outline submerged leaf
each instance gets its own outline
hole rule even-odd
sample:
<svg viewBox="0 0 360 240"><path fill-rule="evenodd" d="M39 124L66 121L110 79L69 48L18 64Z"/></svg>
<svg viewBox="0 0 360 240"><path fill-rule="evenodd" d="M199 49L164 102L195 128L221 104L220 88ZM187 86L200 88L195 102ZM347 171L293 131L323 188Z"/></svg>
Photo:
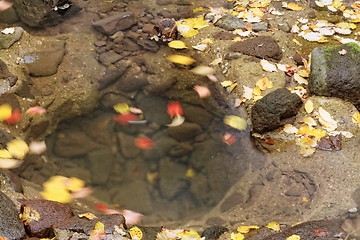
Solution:
<svg viewBox="0 0 360 240"><path fill-rule="evenodd" d="M291 235L291 236L286 238L286 240L300 240L300 236L298 235Z"/></svg>
<svg viewBox="0 0 360 240"><path fill-rule="evenodd" d="M205 66L200 66L202 65L198 66L190 70L192 72L196 74L204 76L211 75L215 73L215 70L213 68Z"/></svg>
<svg viewBox="0 0 360 240"><path fill-rule="evenodd" d="M247 233L252 229L259 229L259 227L257 226L241 226L237 228L237 231L241 233Z"/></svg>
<svg viewBox="0 0 360 240"><path fill-rule="evenodd" d="M247 124L246 120L240 117L233 115L229 115L224 118L224 123L236 129L241 130L246 130L247 126Z"/></svg>
<svg viewBox="0 0 360 240"><path fill-rule="evenodd" d="M2 121L6 120L10 118L12 114L12 109L10 105L8 104L4 104L0 106L0 121Z"/></svg>
<svg viewBox="0 0 360 240"><path fill-rule="evenodd" d="M274 222L272 222L268 223L265 227L266 227L273 230L278 231L280 230L280 225L278 223Z"/></svg>
<svg viewBox="0 0 360 240"><path fill-rule="evenodd" d="M185 118L179 115L178 115L174 117L172 121L172 123L167 125L169 127L173 127L180 126L185 120Z"/></svg>
<svg viewBox="0 0 360 240"><path fill-rule="evenodd" d="M211 93L209 89L207 87L203 86L196 85L195 87L194 85L194 90L198 93L200 98L205 98L211 95Z"/></svg>
<svg viewBox="0 0 360 240"><path fill-rule="evenodd" d="M130 109L127 103L118 103L112 107L114 108L114 109L117 113L124 114L130 113Z"/></svg>
<svg viewBox="0 0 360 240"><path fill-rule="evenodd" d="M287 4L286 8L294 11L299 11L303 9L301 8L304 8L299 5L293 2L291 2Z"/></svg>
<svg viewBox="0 0 360 240"><path fill-rule="evenodd" d="M268 77L264 76L266 77L264 77L260 79L256 82L256 86L260 88L260 90L264 91L265 90L269 88L272 88L273 86L272 82L270 81Z"/></svg>
<svg viewBox="0 0 360 240"><path fill-rule="evenodd" d="M175 116L181 116L183 115L183 111L179 102L177 101L172 101L174 102L169 102L167 106L167 111L171 118L173 118Z"/></svg>
<svg viewBox="0 0 360 240"><path fill-rule="evenodd" d="M174 40L170 42L169 41L168 45L170 48L179 49L183 49L187 48L184 42L183 42L179 40Z"/></svg>
<svg viewBox="0 0 360 240"><path fill-rule="evenodd" d="M246 237L242 234L240 233L231 233L231 240L242 240Z"/></svg>
<svg viewBox="0 0 360 240"><path fill-rule="evenodd" d="M46 112L46 109L39 106L35 106L30 108L26 111L26 114L34 115L38 114L40 115Z"/></svg>
<svg viewBox="0 0 360 240"><path fill-rule="evenodd" d="M185 65L189 65L194 64L192 63L196 62L196 60L192 58L186 56L178 55L172 55L167 58L167 59L172 62Z"/></svg>
<svg viewBox="0 0 360 240"><path fill-rule="evenodd" d="M154 143L154 141L150 139L146 138L136 138L135 140L135 144L138 148L143 149L151 149L153 147Z"/></svg>
<svg viewBox="0 0 360 240"><path fill-rule="evenodd" d="M19 167L23 162L23 161L10 158L0 158L0 168L7 169L11 169Z"/></svg>
<svg viewBox="0 0 360 240"><path fill-rule="evenodd" d="M20 121L21 119L21 114L19 109L15 109L14 111L13 109L11 116L7 119L6 120L7 123L11 125L16 123Z"/></svg>
<svg viewBox="0 0 360 240"><path fill-rule="evenodd" d="M22 160L29 151L29 148L27 144L22 140L18 138L10 141L7 145L7 149L13 157Z"/></svg>

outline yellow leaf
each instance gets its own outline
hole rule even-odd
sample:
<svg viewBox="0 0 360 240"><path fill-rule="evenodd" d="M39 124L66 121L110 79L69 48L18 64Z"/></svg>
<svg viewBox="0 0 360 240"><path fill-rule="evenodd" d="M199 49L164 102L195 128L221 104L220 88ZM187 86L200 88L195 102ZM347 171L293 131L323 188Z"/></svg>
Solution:
<svg viewBox="0 0 360 240"><path fill-rule="evenodd" d="M189 65L194 64L192 63L196 62L196 60L192 58L186 56L178 55L172 55L167 58L167 59L172 62L185 65Z"/></svg>
<svg viewBox="0 0 360 240"><path fill-rule="evenodd" d="M177 238L182 239L182 238L185 239L200 239L200 235L193 229L189 229L191 230L187 230L180 233L176 235Z"/></svg>
<svg viewBox="0 0 360 240"><path fill-rule="evenodd" d="M23 162L23 161L15 159L9 158L0 158L0 168L6 169L10 169L19 167Z"/></svg>
<svg viewBox="0 0 360 240"><path fill-rule="evenodd" d="M178 116L176 116L173 118L171 123L166 126L170 127L175 127L181 125L185 120L186 119L182 116L176 115Z"/></svg>
<svg viewBox="0 0 360 240"><path fill-rule="evenodd" d="M117 112L121 114L125 114L130 113L130 111L129 107L127 103L117 103L117 104L113 106L114 110Z"/></svg>
<svg viewBox="0 0 360 240"><path fill-rule="evenodd" d="M98 217L96 216L92 213L89 212L87 213L77 215L80 217L78 218L84 218L82 217L89 219L90 220L92 220Z"/></svg>
<svg viewBox="0 0 360 240"><path fill-rule="evenodd" d="M199 75L205 76L210 75L215 73L215 70L213 68L205 66L201 66L201 65L196 67L192 69L191 68L191 72L192 72Z"/></svg>
<svg viewBox="0 0 360 240"><path fill-rule="evenodd" d="M195 29L191 28L190 30L183 34L184 39L185 38L189 38L194 36L198 34L198 31Z"/></svg>
<svg viewBox="0 0 360 240"><path fill-rule="evenodd" d="M261 95L261 90L257 85L253 90L252 94L255 96L257 96Z"/></svg>
<svg viewBox="0 0 360 240"><path fill-rule="evenodd" d="M233 83L231 86L227 87L227 91L230 93L237 87L237 83Z"/></svg>
<svg viewBox="0 0 360 240"><path fill-rule="evenodd" d="M247 233L252 229L257 229L260 227L256 226L241 226L237 228L237 231L240 233Z"/></svg>
<svg viewBox="0 0 360 240"><path fill-rule="evenodd" d="M307 137L302 137L300 140L302 143L308 146L310 146L314 147L316 145L316 141L312 138L305 136Z"/></svg>
<svg viewBox="0 0 360 240"><path fill-rule="evenodd" d="M100 222L97 222L95 226L95 229L90 233L89 240L93 240L106 239L106 234L104 224Z"/></svg>
<svg viewBox="0 0 360 240"><path fill-rule="evenodd" d="M227 115L224 119L224 123L236 129L241 130L246 130L247 124L246 120L240 117L233 115Z"/></svg>
<svg viewBox="0 0 360 240"><path fill-rule="evenodd" d="M268 89L268 88L272 88L272 83L269 79L268 77L264 76L264 77L260 79L256 82L256 86L260 88L260 90L263 90L261 91Z"/></svg>
<svg viewBox="0 0 360 240"><path fill-rule="evenodd" d="M205 51L208 46L206 43L200 42L202 43L196 44L198 45L192 46L192 47L197 50L202 51L202 52Z"/></svg>
<svg viewBox="0 0 360 240"><path fill-rule="evenodd" d="M353 23L342 22L338 23L337 22L336 26L342 29L355 29L356 27L357 26Z"/></svg>
<svg viewBox="0 0 360 240"><path fill-rule="evenodd" d="M231 240L243 240L245 238L243 234L239 233L231 233Z"/></svg>
<svg viewBox="0 0 360 240"><path fill-rule="evenodd" d="M73 191L79 190L80 189L84 187L85 183L84 181L74 177L72 177L66 181L65 186L66 186L68 190Z"/></svg>
<svg viewBox="0 0 360 240"><path fill-rule="evenodd" d="M34 209L29 208L31 207L26 207L26 205L23 209L23 212L19 215L21 220L24 222L24 225L28 225L31 221L36 220L34 221L38 221L40 220L40 216L39 212Z"/></svg>
<svg viewBox="0 0 360 240"><path fill-rule="evenodd" d="M311 117L307 117L303 119L304 123L308 125L309 126L316 126L317 124L315 120Z"/></svg>
<svg viewBox="0 0 360 240"><path fill-rule="evenodd" d="M0 158L12 158L12 156L10 152L4 149L3 149L1 150L0 151Z"/></svg>
<svg viewBox="0 0 360 240"><path fill-rule="evenodd" d="M49 200L65 203L71 202L72 198L71 194L68 189L68 188L65 184L69 179L65 177L61 176L52 176L50 179L43 184L44 189L41 193L44 199Z"/></svg>
<svg viewBox="0 0 360 240"><path fill-rule="evenodd" d="M307 113L311 113L313 111L314 107L313 106L313 102L311 100L307 100L304 107L305 107L305 109Z"/></svg>
<svg viewBox="0 0 360 240"><path fill-rule="evenodd" d="M189 167L191 168L188 168L185 174L186 177L191 178L195 176L195 172L193 168Z"/></svg>
<svg viewBox="0 0 360 240"><path fill-rule="evenodd" d="M10 105L8 104L2 104L4 105L0 105L0 121L3 121L11 117L12 113L12 109Z"/></svg>
<svg viewBox="0 0 360 240"><path fill-rule="evenodd" d="M272 222L268 223L265 227L266 227L273 230L278 231L280 230L280 225L278 223L274 222Z"/></svg>
<svg viewBox="0 0 360 240"><path fill-rule="evenodd" d="M337 127L337 121L333 119L329 113L321 107L319 109L319 121L320 123L326 130L331 131L335 130Z"/></svg>
<svg viewBox="0 0 360 240"><path fill-rule="evenodd" d="M354 113L352 117L352 122L357 125L360 126L360 114L358 111Z"/></svg>
<svg viewBox="0 0 360 240"><path fill-rule="evenodd" d="M294 39L293 38L293 42L298 45L302 44L298 41L299 40Z"/></svg>
<svg viewBox="0 0 360 240"><path fill-rule="evenodd" d="M283 130L285 132L289 134L294 134L298 132L298 129L291 124L285 124Z"/></svg>
<svg viewBox="0 0 360 240"><path fill-rule="evenodd" d="M297 134L306 135L310 135L316 137L320 139L320 138L325 136L326 134L326 132L320 129L312 128L308 126L302 126L297 133Z"/></svg>
<svg viewBox="0 0 360 240"><path fill-rule="evenodd" d="M13 157L22 160L28 152L29 150L29 148L27 144L22 140L18 138L10 141L7 145L7 149Z"/></svg>
<svg viewBox="0 0 360 240"><path fill-rule="evenodd" d="M313 155L313 154L316 150L316 149L310 146L300 146L300 154L304 157L308 157L312 155Z"/></svg>
<svg viewBox="0 0 360 240"><path fill-rule="evenodd" d="M104 224L100 222L97 222L95 226L95 229L98 230L104 230Z"/></svg>
<svg viewBox="0 0 360 240"><path fill-rule="evenodd" d="M136 227L133 227L129 229L129 233L131 237L131 239L142 239L143 235L142 231L139 229L141 228L139 228L135 226Z"/></svg>
<svg viewBox="0 0 360 240"><path fill-rule="evenodd" d="M224 81L220 83L223 87L228 87L232 85L234 83L232 81L228 80Z"/></svg>
<svg viewBox="0 0 360 240"><path fill-rule="evenodd" d="M241 37L236 37L231 41L235 42L239 42L244 41Z"/></svg>
<svg viewBox="0 0 360 240"><path fill-rule="evenodd" d="M184 42L183 42L179 40L174 40L170 42L169 41L168 45L170 48L179 49L183 49L187 48Z"/></svg>
<svg viewBox="0 0 360 240"><path fill-rule="evenodd" d="M301 201L304 202L309 202L309 200L305 197L303 197Z"/></svg>
<svg viewBox="0 0 360 240"><path fill-rule="evenodd" d="M300 240L300 236L298 235L293 235L287 238L285 239L288 240Z"/></svg>
<svg viewBox="0 0 360 240"><path fill-rule="evenodd" d="M156 183L155 182L159 177L159 173L155 172L151 173L147 173L146 177L148 182L152 184Z"/></svg>
<svg viewBox="0 0 360 240"><path fill-rule="evenodd" d="M289 5L288 3L286 8L294 11L299 11L303 9L301 8L304 8L299 5L293 2L290 2Z"/></svg>
<svg viewBox="0 0 360 240"><path fill-rule="evenodd" d="M253 98L253 102L255 102L261 99L262 98L264 97L262 96L254 96Z"/></svg>
<svg viewBox="0 0 360 240"><path fill-rule="evenodd" d="M213 44L213 41L211 39L207 38L203 39L202 41L200 41L209 45Z"/></svg>
<svg viewBox="0 0 360 240"><path fill-rule="evenodd" d="M295 73L294 76L294 80L300 84L304 84L307 85L308 83L308 81L302 77L300 76L298 75L300 74Z"/></svg>

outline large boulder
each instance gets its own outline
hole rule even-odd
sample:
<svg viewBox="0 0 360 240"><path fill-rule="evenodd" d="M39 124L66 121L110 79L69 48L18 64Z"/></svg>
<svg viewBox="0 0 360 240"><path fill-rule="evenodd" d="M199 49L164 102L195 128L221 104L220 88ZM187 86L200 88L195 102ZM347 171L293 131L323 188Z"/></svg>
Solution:
<svg viewBox="0 0 360 240"><path fill-rule="evenodd" d="M336 97L350 101L359 109L360 107L360 48L358 44L354 43L347 43L347 44L335 46L318 47L313 50L311 56L311 68L309 86L310 92L316 95Z"/></svg>
<svg viewBox="0 0 360 240"><path fill-rule="evenodd" d="M273 130L287 123L291 120L291 117L295 116L302 105L302 101L300 97L294 93L291 93L288 89L280 88L268 94L263 98L256 102L251 109L251 118L253 130L255 132L262 133Z"/></svg>

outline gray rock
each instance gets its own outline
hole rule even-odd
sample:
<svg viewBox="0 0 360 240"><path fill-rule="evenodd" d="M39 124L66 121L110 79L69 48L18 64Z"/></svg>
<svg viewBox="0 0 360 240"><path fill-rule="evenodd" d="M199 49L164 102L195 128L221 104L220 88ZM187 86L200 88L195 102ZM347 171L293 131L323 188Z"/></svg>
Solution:
<svg viewBox="0 0 360 240"><path fill-rule="evenodd" d="M19 40L22 35L23 31L24 32L23 28L19 27L14 27L15 30L14 33L5 34L1 32L0 33L0 49L5 49L9 48L12 44Z"/></svg>
<svg viewBox="0 0 360 240"><path fill-rule="evenodd" d="M129 92L139 90L141 89L148 84L147 76L149 76L147 74L143 72L139 66L135 65L133 65L122 77L119 81L114 84L114 87L119 90L123 92Z"/></svg>
<svg viewBox="0 0 360 240"><path fill-rule="evenodd" d="M155 41L143 39L139 39L138 41L137 39L137 44L141 46L145 49L153 52L157 52L159 50L159 46L158 45Z"/></svg>
<svg viewBox="0 0 360 240"><path fill-rule="evenodd" d="M195 123L199 125L204 129L207 129L209 126L213 118L212 114L205 109L204 108L184 103L182 106L184 114L185 119L188 121Z"/></svg>
<svg viewBox="0 0 360 240"><path fill-rule="evenodd" d="M303 105L301 98L297 95L284 88L280 88L268 94L263 98L256 102L251 109L251 118L253 130L255 132L262 133L273 130L287 123L290 123L292 117L296 115L299 109Z"/></svg>
<svg viewBox="0 0 360 240"><path fill-rule="evenodd" d="M241 42L237 42L233 44L229 47L229 51L232 52L239 52L247 55L254 56L258 57L258 58L276 61L280 61L282 57L282 51L278 44L277 43L272 37L266 36L260 36L258 37L252 38Z"/></svg>
<svg viewBox="0 0 360 240"><path fill-rule="evenodd" d="M148 80L149 81L149 85L145 87L146 90L152 93L158 94L160 93L162 94L174 86L178 81L177 77L174 77L162 78L155 74L151 75L149 75Z"/></svg>
<svg viewBox="0 0 360 240"><path fill-rule="evenodd" d="M197 124L196 123L192 123L184 122L184 123L178 126L174 127L169 127L167 131L170 136L179 141L185 141L192 140L195 136L199 135L202 131L201 127Z"/></svg>
<svg viewBox="0 0 360 240"><path fill-rule="evenodd" d="M350 101L359 109L360 109L360 47L355 43L349 43L344 45L321 47L317 47L312 51L309 87L311 93L316 95L336 97ZM342 50L345 49L347 53L342 55L338 52Z"/></svg>
<svg viewBox="0 0 360 240"><path fill-rule="evenodd" d="M164 158L160 160L159 173L159 185L162 196L170 200L174 199L182 192L187 190L189 185L185 179L185 174L187 169L186 165L180 163L174 162L169 158Z"/></svg>
<svg viewBox="0 0 360 240"><path fill-rule="evenodd" d="M114 162L114 157L110 149L106 148L105 148L95 151L94 151L88 154L87 160L88 160L89 169L91 176L91 182L94 184L105 184L107 181L112 171L112 167Z"/></svg>
<svg viewBox="0 0 360 240"><path fill-rule="evenodd" d="M65 131L61 133L60 133L56 136L54 150L55 154L61 157L72 157L81 156L86 154L91 151L95 150L99 148L99 145L98 145L89 138L84 132L80 131L72 130L68 130L70 131Z"/></svg>
<svg viewBox="0 0 360 240"><path fill-rule="evenodd" d="M54 43L54 45L42 51L31 52L27 53L22 56L21 60L28 68L30 76L38 76L40 77L54 75L57 71L58 67L62 61L65 54L65 42L60 40L58 42Z"/></svg>
<svg viewBox="0 0 360 240"><path fill-rule="evenodd" d="M124 60L117 62L117 66L115 69L109 68L107 70L103 78L99 79L98 84L99 89L103 89L113 84L123 76L123 75L129 67L130 65L129 61Z"/></svg>
<svg viewBox="0 0 360 240"><path fill-rule="evenodd" d="M16 13L15 9L12 7L9 8L5 10L2 10L1 14L0 15L0 21L4 23L11 24L13 24L19 21L20 20Z"/></svg>
<svg viewBox="0 0 360 240"><path fill-rule="evenodd" d="M218 141L210 138L211 139L206 140L203 142L198 143L194 145L194 149L189 160L193 167L197 169L201 169L206 167L210 159L212 159L218 155L223 153L225 145L222 141Z"/></svg>
<svg viewBox="0 0 360 240"><path fill-rule="evenodd" d="M155 122L161 125L170 124L171 122L170 116L168 115L167 110L168 99L163 97L157 96L142 96L138 95L136 101L138 102L138 106L144 113L145 119L152 122Z"/></svg>
<svg viewBox="0 0 360 240"><path fill-rule="evenodd" d="M134 14L131 12L122 12L122 13L102 19L98 21L92 23L92 26L98 31L107 35L111 35L119 31L121 31L129 28L135 24L136 22Z"/></svg>
<svg viewBox="0 0 360 240"><path fill-rule="evenodd" d="M99 61L103 64L107 66L116 62L123 58L123 56L112 51L106 51L108 52L101 53L99 56Z"/></svg>
<svg viewBox="0 0 360 240"><path fill-rule="evenodd" d="M215 26L222 28L229 31L234 31L232 30L239 29L246 30L246 28L248 23L242 20L233 15L229 14L228 14L224 16L215 23ZM268 29L268 25L269 25L268 21L262 21L258 23L251 23L252 30L256 32L262 31L266 31Z"/></svg>
<svg viewBox="0 0 360 240"><path fill-rule="evenodd" d="M75 4L69 1L55 0L51 1L37 0L13 0L13 6L15 10L21 21L32 27L42 27L55 25L65 20L79 12L81 8Z"/></svg>
<svg viewBox="0 0 360 240"><path fill-rule="evenodd" d="M154 140L154 144L152 148L148 150L144 150L143 153L143 157L146 159L159 159L169 153L170 150L179 144L175 139L166 136L162 136Z"/></svg>
<svg viewBox="0 0 360 240"><path fill-rule="evenodd" d="M36 199L37 200L30 200L25 202L21 204L21 213L26 216L26 209L30 210L30 213L27 213L27 215L31 214L33 215L35 211L39 214L39 218L36 220L30 219L26 225L27 232L31 237L35 237L44 238L50 237L50 233L52 225L56 223L61 222L70 218L74 215L70 207L63 203L53 201Z"/></svg>
<svg viewBox="0 0 360 240"><path fill-rule="evenodd" d="M15 205L9 197L2 192L0 192L0 236L9 238L10 239L21 239L25 237L25 231L24 226L20 219L19 220L18 211Z"/></svg>

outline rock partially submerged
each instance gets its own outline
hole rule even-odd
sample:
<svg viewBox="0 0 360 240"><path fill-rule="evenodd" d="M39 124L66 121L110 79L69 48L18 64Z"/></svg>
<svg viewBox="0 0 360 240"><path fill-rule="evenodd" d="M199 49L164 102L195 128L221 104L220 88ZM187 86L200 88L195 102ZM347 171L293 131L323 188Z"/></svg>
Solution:
<svg viewBox="0 0 360 240"><path fill-rule="evenodd" d="M349 43L341 45L335 46L318 47L313 50L311 56L311 68L309 86L310 92L313 94L323 96L336 97L350 101L355 105L357 109L360 109L360 48L358 44L354 43Z"/></svg>

